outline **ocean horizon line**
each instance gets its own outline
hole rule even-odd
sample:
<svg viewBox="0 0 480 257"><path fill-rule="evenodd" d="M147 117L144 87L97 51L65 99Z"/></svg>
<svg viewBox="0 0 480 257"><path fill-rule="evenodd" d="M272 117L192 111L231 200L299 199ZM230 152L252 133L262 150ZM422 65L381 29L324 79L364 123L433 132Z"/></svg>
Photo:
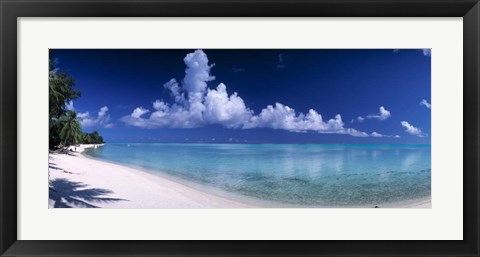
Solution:
<svg viewBox="0 0 480 257"><path fill-rule="evenodd" d="M268 143L246 142L158 142L150 141L152 142L140 141L129 141L115 142L117 141L109 142L108 141L104 144L183 144L188 145L188 144L211 145L223 145L227 144L236 145L357 145L355 146L362 145L388 145L393 146L397 145L402 146L408 145L423 146L431 146L431 144L419 143L396 143L392 144L386 143Z"/></svg>

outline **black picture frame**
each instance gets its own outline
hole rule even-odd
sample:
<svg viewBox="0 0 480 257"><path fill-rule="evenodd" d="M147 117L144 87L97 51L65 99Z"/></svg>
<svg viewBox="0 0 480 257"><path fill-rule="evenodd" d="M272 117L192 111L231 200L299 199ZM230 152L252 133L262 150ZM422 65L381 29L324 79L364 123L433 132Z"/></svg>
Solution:
<svg viewBox="0 0 480 257"><path fill-rule="evenodd" d="M477 0L293 0L140 0L101 1L83 0L0 0L1 30L1 40L0 132L0 196L1 200L0 221L0 253L4 256L187 256L450 256L479 256L479 175L479 121L480 26L480 5ZM154 17L156 16L173 17L339 17L463 17L463 68L464 132L463 144L464 148L463 195L463 240L453 241L31 241L17 240L17 71L17 17Z"/></svg>

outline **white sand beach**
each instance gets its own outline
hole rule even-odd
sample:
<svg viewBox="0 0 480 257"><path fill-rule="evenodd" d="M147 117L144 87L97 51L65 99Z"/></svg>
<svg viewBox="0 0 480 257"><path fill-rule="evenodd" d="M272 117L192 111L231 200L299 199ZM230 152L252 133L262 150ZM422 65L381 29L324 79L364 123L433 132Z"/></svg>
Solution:
<svg viewBox="0 0 480 257"><path fill-rule="evenodd" d="M80 208L96 207L103 208L247 208L252 206L206 193L176 182L135 169L119 165L88 158L80 153L85 149L94 145L81 145L76 147L77 152L63 153L49 153L49 171L50 191L49 208L67 207Z"/></svg>
<svg viewBox="0 0 480 257"><path fill-rule="evenodd" d="M250 208L261 207L225 198L193 188L178 182L162 177L150 174L144 171L120 165L89 158L81 154L86 148L102 146L96 145L80 145L75 148L75 152L49 154L49 181L50 185L49 208L173 208ZM408 201L380 206L380 208L431 208L431 199L421 199L420 200Z"/></svg>

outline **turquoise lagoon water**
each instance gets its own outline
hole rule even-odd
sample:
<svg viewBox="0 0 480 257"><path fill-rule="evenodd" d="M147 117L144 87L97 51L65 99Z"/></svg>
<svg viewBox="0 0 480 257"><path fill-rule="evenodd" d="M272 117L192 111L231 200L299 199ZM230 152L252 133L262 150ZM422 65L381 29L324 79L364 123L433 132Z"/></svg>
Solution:
<svg viewBox="0 0 480 257"><path fill-rule="evenodd" d="M143 168L151 173L167 176L218 193L271 204L272 206L325 207L365 207L430 197L431 191L431 145L333 145L311 144L171 144L149 143L109 143L99 148L86 151L87 155L108 161Z"/></svg>

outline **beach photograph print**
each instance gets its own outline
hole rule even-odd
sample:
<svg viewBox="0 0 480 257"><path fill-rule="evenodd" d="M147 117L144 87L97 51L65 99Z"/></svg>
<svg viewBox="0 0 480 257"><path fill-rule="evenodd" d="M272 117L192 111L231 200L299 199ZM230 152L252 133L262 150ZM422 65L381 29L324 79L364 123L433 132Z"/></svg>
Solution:
<svg viewBox="0 0 480 257"><path fill-rule="evenodd" d="M431 49L49 49L49 139L48 170L49 208L173 209L236 208L431 208Z"/></svg>

